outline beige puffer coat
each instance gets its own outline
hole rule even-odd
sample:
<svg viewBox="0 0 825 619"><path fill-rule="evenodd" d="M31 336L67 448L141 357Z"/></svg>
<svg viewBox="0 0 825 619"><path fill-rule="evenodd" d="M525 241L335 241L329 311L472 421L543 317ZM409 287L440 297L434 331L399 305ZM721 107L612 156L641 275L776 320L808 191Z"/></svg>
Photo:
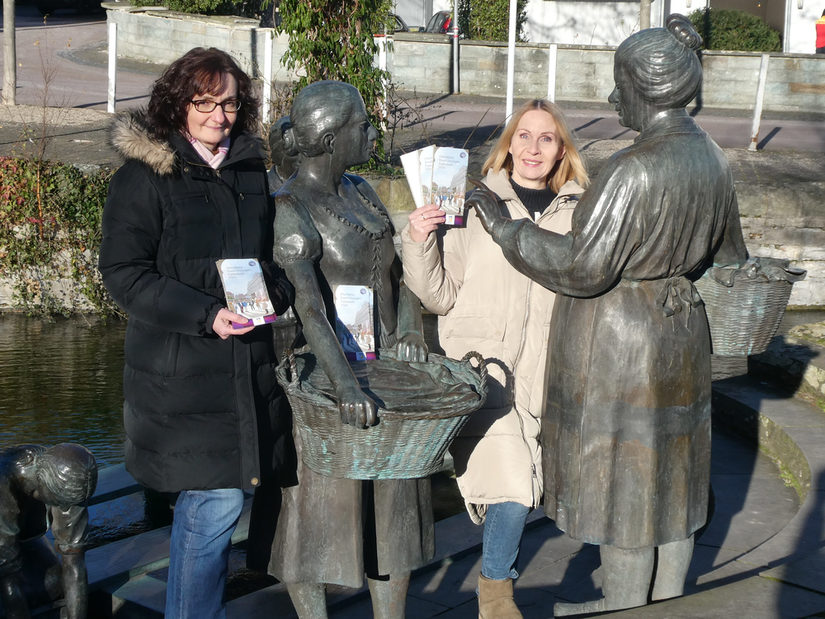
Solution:
<svg viewBox="0 0 825 619"><path fill-rule="evenodd" d="M542 496L541 452L538 440L543 399L548 333L554 299L554 294L513 269L471 209L468 213L466 228L449 229L443 236L443 262L436 234L421 243L414 243L406 227L401 234L405 283L430 311L439 315L439 341L447 357L459 358L472 349L485 357L490 372L489 393L485 407L475 413L451 447L459 487L471 517L476 524L483 522L488 504L513 501L536 508ZM564 234L570 230L572 214L582 188L571 180L561 188L559 195L538 218L539 227ZM531 217L517 197L506 172L488 173L484 182L505 201L509 217L516 219Z"/></svg>

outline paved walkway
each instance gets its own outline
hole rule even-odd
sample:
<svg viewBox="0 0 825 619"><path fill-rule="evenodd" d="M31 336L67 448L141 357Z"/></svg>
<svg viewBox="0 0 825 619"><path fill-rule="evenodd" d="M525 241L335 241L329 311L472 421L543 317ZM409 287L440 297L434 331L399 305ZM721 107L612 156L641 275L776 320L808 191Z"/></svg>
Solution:
<svg viewBox="0 0 825 619"><path fill-rule="evenodd" d="M745 375L714 381L714 437L712 455L712 506L709 524L698 534L685 597L608 615L619 617L703 618L736 615L753 619L825 616L825 495L825 413L754 377ZM515 598L525 617L535 619L552 617L552 605L557 600L580 601L600 596L601 577L597 548L570 540L539 512L533 513L524 538ZM473 525L464 512L438 522L435 561L415 573L408 598L407 616L413 619L436 617L458 619L476 617L475 584L480 567L481 528ZM89 551L89 581L113 594L120 618L160 618L165 588L168 530L163 528ZM274 584L235 599L228 604L229 619L266 619L295 616L283 585ZM332 619L354 619L372 616L367 592L332 587L328 597ZM235 535L239 550L233 553L232 570L236 578L243 570L243 542L248 522L244 520ZM819 350L808 349L809 363L824 366ZM803 495L782 481L783 476L793 476ZM759 451L771 453L775 461Z"/></svg>

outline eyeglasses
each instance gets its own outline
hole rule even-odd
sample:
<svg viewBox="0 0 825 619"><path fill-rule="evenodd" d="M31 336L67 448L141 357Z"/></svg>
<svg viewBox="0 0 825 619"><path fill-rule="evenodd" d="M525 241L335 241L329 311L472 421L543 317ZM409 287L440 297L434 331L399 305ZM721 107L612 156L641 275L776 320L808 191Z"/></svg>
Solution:
<svg viewBox="0 0 825 619"><path fill-rule="evenodd" d="M241 107L241 101L237 99L229 99L221 102L219 102L212 100L192 100L191 103L196 110L201 113L211 113L219 106L221 107L224 113L236 113Z"/></svg>

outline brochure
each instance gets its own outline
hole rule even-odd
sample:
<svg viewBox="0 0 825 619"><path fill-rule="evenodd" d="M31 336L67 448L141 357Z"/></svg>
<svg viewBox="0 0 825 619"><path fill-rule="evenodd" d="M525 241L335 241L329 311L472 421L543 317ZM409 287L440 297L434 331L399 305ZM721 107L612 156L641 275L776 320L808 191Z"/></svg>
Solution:
<svg viewBox="0 0 825 619"><path fill-rule="evenodd" d="M336 313L335 331L347 359L351 361L362 361L376 358L374 319L374 295L371 287L357 285L336 285L333 289L333 294Z"/></svg>
<svg viewBox="0 0 825 619"><path fill-rule="evenodd" d="M401 161L416 207L432 203L437 204L446 214L445 223L449 225L463 225L464 204L468 164L468 150L456 148L428 146L401 156Z"/></svg>
<svg viewBox="0 0 825 619"><path fill-rule="evenodd" d="M232 323L235 329L256 325L274 322L277 318L266 288L261 267L257 259L250 258L224 259L216 262L219 274L224 288L228 309L247 318L245 323Z"/></svg>

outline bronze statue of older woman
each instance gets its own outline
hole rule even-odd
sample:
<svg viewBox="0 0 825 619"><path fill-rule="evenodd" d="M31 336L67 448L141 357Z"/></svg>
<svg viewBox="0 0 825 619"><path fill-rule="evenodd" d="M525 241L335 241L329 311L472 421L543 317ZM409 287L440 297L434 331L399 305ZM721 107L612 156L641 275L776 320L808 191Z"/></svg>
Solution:
<svg viewBox="0 0 825 619"><path fill-rule="evenodd" d="M579 201L569 234L560 236L524 221L509 221L500 215L494 194L476 192L471 199L486 227L515 267L558 293L549 339L551 362L542 438L544 448L545 512L572 538L600 546L603 574L603 599L581 603L556 603L556 616L640 606L648 602L681 595L693 550L693 534L706 522L711 446L710 334L703 304L692 283L712 263L736 264L747 259L732 176L723 152L684 110L699 91L703 73L695 51L702 42L684 16L671 15L665 28L646 29L631 36L618 47L614 62L615 90L609 95L623 125L640 132L633 144L614 155Z"/></svg>
<svg viewBox="0 0 825 619"><path fill-rule="evenodd" d="M400 283L401 267L393 246L393 227L386 210L370 186L361 178L344 172L348 167L368 162L377 136L359 92L349 84L325 80L305 87L296 95L283 136L288 153L300 153L299 169L276 194L275 257L295 287L295 309L308 345L332 384L343 423L365 428L378 423L376 403L361 390L334 331L336 312L333 292L337 284L367 286L373 289L378 349L395 348L400 359L426 361L427 351L421 326L420 302ZM285 489L269 571L286 585L299 617L317 619L326 617L324 582L359 588L367 575L376 617L403 617L410 571L424 564L434 553L433 520L428 479L364 481L326 477L299 464L297 486Z"/></svg>

